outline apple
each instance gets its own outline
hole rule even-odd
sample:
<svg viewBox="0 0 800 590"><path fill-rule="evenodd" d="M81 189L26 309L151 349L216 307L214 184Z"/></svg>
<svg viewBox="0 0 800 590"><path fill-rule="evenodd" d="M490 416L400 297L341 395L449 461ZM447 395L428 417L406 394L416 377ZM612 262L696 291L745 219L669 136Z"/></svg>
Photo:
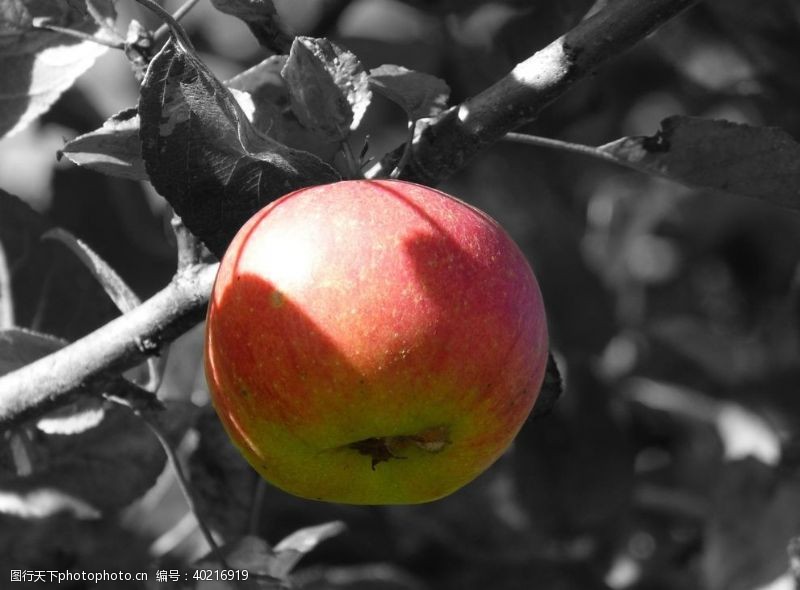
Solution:
<svg viewBox="0 0 800 590"><path fill-rule="evenodd" d="M285 491L304 498L351 504L406 504L430 501L450 494L482 473L507 449L534 405L544 376L548 350L545 310L537 281L523 254L503 229L486 214L438 190L397 180L352 180L302 189L278 199L254 215L238 232L223 257L210 300L205 337L205 366L212 402L228 434L247 460L266 480Z"/></svg>

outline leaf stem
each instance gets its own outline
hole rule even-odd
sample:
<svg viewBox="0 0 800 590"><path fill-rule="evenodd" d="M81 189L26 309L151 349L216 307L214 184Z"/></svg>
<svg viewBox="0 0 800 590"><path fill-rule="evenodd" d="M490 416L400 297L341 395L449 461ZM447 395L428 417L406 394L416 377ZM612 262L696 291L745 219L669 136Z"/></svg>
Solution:
<svg viewBox="0 0 800 590"><path fill-rule="evenodd" d="M408 162L411 154L413 143L417 120L413 119L408 122L408 124L406 140L401 157L394 169L388 177L392 179L396 179L400 177L400 175Z"/></svg>
<svg viewBox="0 0 800 590"><path fill-rule="evenodd" d="M180 459L168 438L163 431L157 419L157 410L153 409L152 403L155 399L150 393L133 384L125 383L125 396L105 395L105 398L132 411L134 415L141 419L156 437L163 449L172 468L188 506L194 516L203 535L221 566L225 569L230 569L227 564L210 530L199 513L192 492L190 484L181 464Z"/></svg>
<svg viewBox="0 0 800 590"><path fill-rule="evenodd" d="M533 146L559 150L578 154L599 159L619 165L624 165L617 158L599 148L586 145L573 143L555 139L532 135L514 132L506 133L502 140Z"/></svg>
<svg viewBox="0 0 800 590"><path fill-rule="evenodd" d="M211 531L200 514L193 496L190 484L175 450L154 418L145 413L137 413L157 438L164 450L172 467L179 485L189 508L193 514L205 539L220 565L225 569L230 569Z"/></svg>
<svg viewBox="0 0 800 590"><path fill-rule="evenodd" d="M117 31L114 25L114 18L106 19L97 8L92 0L86 0L86 7L89 14L100 27L113 37L114 40L120 43L124 46L125 41Z"/></svg>
<svg viewBox="0 0 800 590"><path fill-rule="evenodd" d="M360 165L356 159L351 147L347 139L346 139L341 142L342 151L348 170L348 177L351 179L359 178L361 175Z"/></svg>
<svg viewBox="0 0 800 590"><path fill-rule="evenodd" d="M153 0L134 0L139 4L149 9L161 18L164 22L163 26L170 30L178 43L181 44L186 51L194 53L193 46L185 30L173 16L167 11Z"/></svg>
<svg viewBox="0 0 800 590"><path fill-rule="evenodd" d="M248 526L249 534L258 536L260 522L263 510L262 511L267 487L266 481L262 477L258 477L255 485Z"/></svg>

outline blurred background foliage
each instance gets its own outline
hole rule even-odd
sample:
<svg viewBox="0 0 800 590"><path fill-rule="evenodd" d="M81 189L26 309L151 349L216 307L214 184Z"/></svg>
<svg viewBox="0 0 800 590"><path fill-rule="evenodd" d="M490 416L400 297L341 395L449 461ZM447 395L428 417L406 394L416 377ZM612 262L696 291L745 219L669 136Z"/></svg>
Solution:
<svg viewBox="0 0 800 590"><path fill-rule="evenodd" d="M160 397L200 407L195 427L185 433L178 449L189 465L201 510L226 541L254 531L274 542L299 527L342 518L349 529L307 557L296 578L300 588L560 589L724 589L793 588L787 546L800 532L800 457L798 441L800 366L800 219L796 214L745 198L706 193L572 154L500 142L447 181L441 187L487 211L507 228L529 257L545 294L554 351L566 380L566 391L554 414L529 422L508 454L476 482L443 501L416 507L365 508L310 503L269 488L257 495L255 475L229 445L209 407L202 371L202 326L173 344ZM596 146L625 135L652 135L665 116L683 114L780 127L800 139L800 4L795 0L706 0L577 86L523 131ZM124 55L110 51L36 124L0 144L0 185L87 242L144 298L168 282L175 264L165 202L145 184L100 175L54 159L64 139L98 128L108 116L135 103L138 89ZM476 93L578 21L594 3L589 0L275 0L291 33L329 37L355 52L368 68L392 62L439 76L450 85L454 102ZM27 523L22 531L0 528L0 559L22 568L147 570L155 563L184 569L207 550L168 469L145 496L113 517L88 521L62 515ZM211 70L224 80L265 57L245 25L202 1L183 21ZM370 130L371 154L378 156L404 141L406 120L399 108L377 97L361 128ZM159 23L131 2L118 2L122 22L134 17L155 29ZM66 321L62 337L76 337L76 328Z"/></svg>

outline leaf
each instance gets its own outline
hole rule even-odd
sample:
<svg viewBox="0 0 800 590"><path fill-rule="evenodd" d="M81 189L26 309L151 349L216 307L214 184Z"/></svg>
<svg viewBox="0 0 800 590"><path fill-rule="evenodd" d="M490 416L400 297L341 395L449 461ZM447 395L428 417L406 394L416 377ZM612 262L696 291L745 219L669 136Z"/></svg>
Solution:
<svg viewBox="0 0 800 590"><path fill-rule="evenodd" d="M386 64L370 71L369 78L370 86L373 90L401 106L411 122L423 118L436 116L443 111L446 107L450 92L449 86L441 79L426 73L413 71L401 66Z"/></svg>
<svg viewBox="0 0 800 590"><path fill-rule="evenodd" d="M139 138L139 118L136 108L130 108L113 115L99 129L79 136L66 143L63 149L58 152L58 158L65 156L75 164L109 175L134 180L148 180L141 154L141 144Z"/></svg>
<svg viewBox="0 0 800 590"><path fill-rule="evenodd" d="M148 174L155 188L168 200L190 230L204 242L215 255L221 257L233 236L249 217L272 200L299 188L340 180L335 170L311 154L289 148L257 132L249 122L231 94L197 58L171 38L151 63L141 90L139 109L142 152Z"/></svg>
<svg viewBox="0 0 800 590"><path fill-rule="evenodd" d="M57 409L38 419L36 423L37 429L47 434L59 434L64 435L77 434L98 426L105 416L105 411L103 401L99 399L87 397Z"/></svg>
<svg viewBox="0 0 800 590"><path fill-rule="evenodd" d="M275 577L284 578L288 575L303 556L313 550L319 543L342 533L347 528L342 521L334 521L320 525L302 528L294 532L279 542L274 549L275 556L270 568L270 574Z"/></svg>
<svg viewBox="0 0 800 590"><path fill-rule="evenodd" d="M140 305L141 300L113 269L85 243L62 228L53 228L42 235L42 239L52 239L62 243L73 252L97 280L120 311L124 313L129 311Z"/></svg>
<svg viewBox="0 0 800 590"><path fill-rule="evenodd" d="M352 130L357 128L371 100L368 75L355 55L325 39L297 37L292 45L288 60L281 73L287 84L293 110L302 125L331 141L342 141Z"/></svg>
<svg viewBox="0 0 800 590"><path fill-rule="evenodd" d="M207 518L209 525L229 538L240 534L247 528L258 479L256 472L251 468L231 442L212 408L206 407L199 417L195 426L199 437L198 446L189 459L190 476L198 509Z"/></svg>
<svg viewBox="0 0 800 590"><path fill-rule="evenodd" d="M89 272L73 255L61 247L40 239L43 233L52 227L50 222L18 198L0 189L0 240L11 274L11 286L16 326L32 328L41 333L45 333L72 340L83 335L118 315L117 310Z"/></svg>
<svg viewBox="0 0 800 590"><path fill-rule="evenodd" d="M220 11L238 18L245 22L253 34L262 46L273 51L278 54L286 54L291 46L291 37L284 31L272 0L212 0L212 4Z"/></svg>
<svg viewBox="0 0 800 590"><path fill-rule="evenodd" d="M549 353L547 367L542 386L533 408L531 418L538 418L546 416L552 412L561 396L564 388L563 381L558 366L552 353Z"/></svg>
<svg viewBox="0 0 800 590"><path fill-rule="evenodd" d="M42 239L53 239L60 242L70 249L92 274L119 310L124 314L141 305L141 300L108 263L107 263L85 243L62 228L54 228L42 234ZM149 356L146 361L148 372L148 385L153 392L157 389L163 375L166 353L165 349L160 356Z"/></svg>
<svg viewBox="0 0 800 590"><path fill-rule="evenodd" d="M599 150L611 156L620 163L647 173L655 174L687 184L763 199L774 204L800 210L800 145L782 129L767 127L756 127L724 121L678 116L662 120L660 132L651 137L625 137L600 147Z"/></svg>
<svg viewBox="0 0 800 590"><path fill-rule="evenodd" d="M99 399L90 397L80 399L45 415L37 421L38 435L31 438L25 450L26 458L32 472L21 475L0 466L0 513L25 518L41 518L63 512L68 512L79 518L97 518L104 512L124 507L151 487L165 465L165 457L157 440L142 421L134 417L128 410L120 408L105 408ZM58 338L21 329L0 331L0 375L20 367L63 347L68 343Z"/></svg>
<svg viewBox="0 0 800 590"><path fill-rule="evenodd" d="M231 89L247 93L253 106L252 116L248 112L248 117L257 129L272 138L290 147L310 152L327 162L332 162L341 142L331 140L310 131L301 125L291 108L289 93L286 83L280 74L287 61L287 55L269 57L224 83Z"/></svg>
<svg viewBox="0 0 800 590"><path fill-rule="evenodd" d="M44 334L37 333L26 329L14 328L0 331L0 375L8 373L61 348L67 344L65 340Z"/></svg>
<svg viewBox="0 0 800 590"><path fill-rule="evenodd" d="M37 571L58 570L68 564L69 571L100 572L112 564L116 571L131 572L146 570L145 564L151 563L152 556L148 555L146 540L136 534L117 517L99 520L78 520L65 512L46 518L32 520L0 515L0 553L3 557L3 563L20 570ZM3 584L10 589L60 586L46 574L44 583ZM137 583L89 582L99 588L128 586L129 590L143 590ZM71 588L76 587L74 582L68 582L62 587ZM156 590L167 590L164 586L158 585Z"/></svg>
<svg viewBox="0 0 800 590"><path fill-rule="evenodd" d="M105 46L89 41L83 41L63 34L32 28L34 20L41 20L50 25L73 29L91 34L97 33L99 26L86 11L85 1L59 2L40 0L4 0L0 9L0 69L3 73L3 84L0 90L0 137L18 132L48 110L65 90L72 86L76 79L92 66L95 60L107 50ZM115 17L113 0L93 0L93 5L107 20Z"/></svg>
<svg viewBox="0 0 800 590"><path fill-rule="evenodd" d="M229 88L249 120L258 131L290 147L312 153L327 162L331 162L339 146L318 137L301 126L290 108L288 91L280 73L287 59L286 55L276 55L266 59L224 83ZM135 180L149 180L142 157L139 135L140 123L136 107L122 111L112 116L98 129L70 140L58 154L59 160L63 155L75 164L108 175Z"/></svg>
<svg viewBox="0 0 800 590"><path fill-rule="evenodd" d="M0 331L0 375L10 372L64 347L69 342L59 338L25 329L14 328ZM48 434L73 434L81 432L98 425L105 415L99 399L81 399L50 412L38 420L36 425L39 430Z"/></svg>
<svg viewBox="0 0 800 590"><path fill-rule="evenodd" d="M36 439L32 474L20 477L13 473L0 473L0 513L30 518L48 516L65 510L80 518L97 517L103 513L124 507L151 487L165 466L165 456L157 440L143 422L126 409L118 407L108 407L105 411L103 420L99 425L77 434L64 435L60 434L46 435Z"/></svg>

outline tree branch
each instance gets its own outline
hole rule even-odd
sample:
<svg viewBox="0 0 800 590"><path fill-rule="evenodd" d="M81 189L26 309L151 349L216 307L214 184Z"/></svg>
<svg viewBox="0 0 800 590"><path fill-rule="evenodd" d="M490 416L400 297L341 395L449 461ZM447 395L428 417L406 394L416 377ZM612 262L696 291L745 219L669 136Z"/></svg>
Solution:
<svg viewBox="0 0 800 590"><path fill-rule="evenodd" d="M660 25L690 6L698 0L618 0L586 19L572 30L517 66L511 73L483 92L450 109L427 125L420 124L401 177L433 185L462 166L479 151L497 141L510 131L535 119L542 109L605 61L627 49ZM156 354L162 345L202 320L216 271L216 265L196 265L179 272L167 287L137 308L65 348L0 378L0 427L6 426L60 400L76 390L107 382L110 375L134 366L150 355ZM369 176L388 176L401 158L404 147L400 146L371 170ZM155 4L150 0L136 0L145 5Z"/></svg>
<svg viewBox="0 0 800 590"><path fill-rule="evenodd" d="M125 370L158 353L161 347L198 323L202 321L217 268L217 264L195 266L179 272L165 288L136 308L66 347L19 369L0 377L0 428L9 426L12 422L28 416L39 408L48 407L77 389L89 387L94 383L107 381L108 374Z"/></svg>
<svg viewBox="0 0 800 590"><path fill-rule="evenodd" d="M506 133L534 120L545 107L580 80L588 76L601 64L624 51L642 39L659 26L694 4L698 0L617 0L583 21L573 29L518 65L506 76L484 91L447 111L418 130L402 178L432 185L459 169L475 154L502 138ZM368 172L368 177L384 177L389 175L404 152L401 145Z"/></svg>

